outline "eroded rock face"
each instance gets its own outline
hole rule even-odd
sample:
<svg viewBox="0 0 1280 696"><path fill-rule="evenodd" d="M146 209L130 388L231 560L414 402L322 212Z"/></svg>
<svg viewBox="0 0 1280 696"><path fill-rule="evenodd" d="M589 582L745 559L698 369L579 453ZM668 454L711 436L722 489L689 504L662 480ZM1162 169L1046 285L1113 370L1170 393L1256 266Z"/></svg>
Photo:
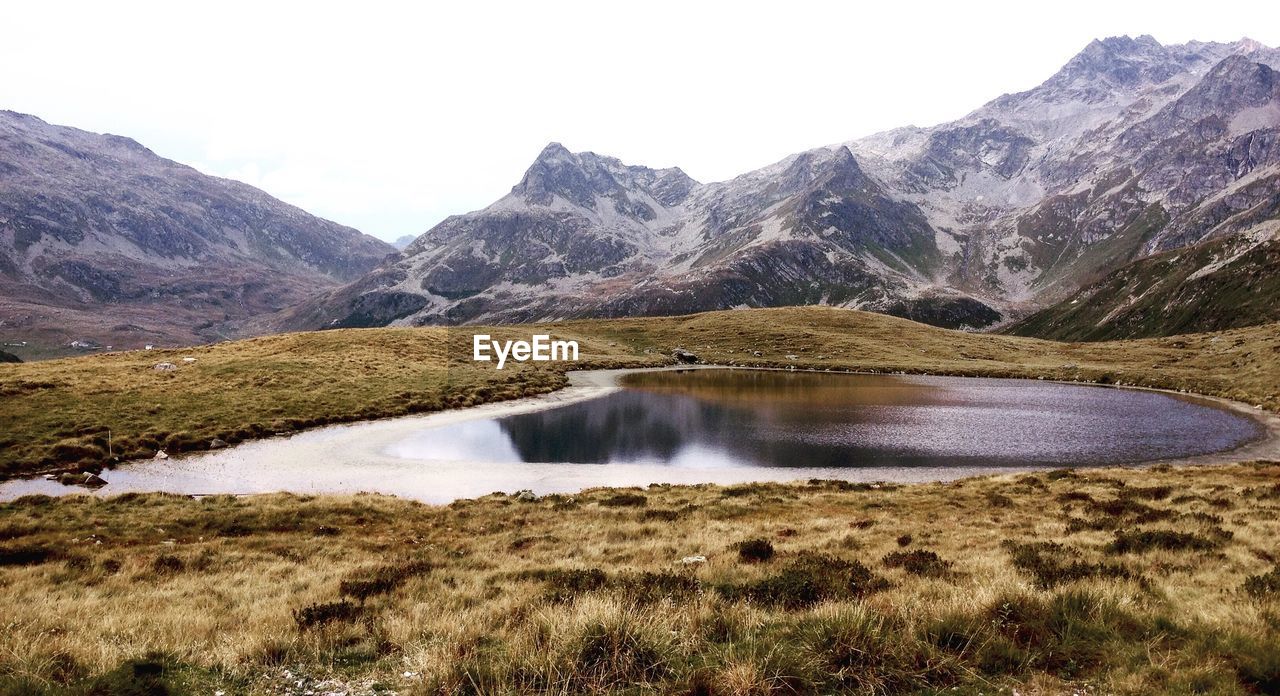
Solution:
<svg viewBox="0 0 1280 696"><path fill-rule="evenodd" d="M509 195L482 210L451 218L430 230L378 271L290 314L288 328L396 323L414 325L668 314L747 306L825 304L882 311L945 326L983 327L1055 302L1108 272L1152 254L1254 229L1275 217L1280 176L1280 106L1274 67L1280 64L1280 52L1249 41L1163 46L1148 36L1094 41L1050 79L1030 91L1002 96L958 121L929 128L905 128L798 154L728 181L701 185L677 169L649 169L592 153L572 153L555 142L545 148Z"/></svg>

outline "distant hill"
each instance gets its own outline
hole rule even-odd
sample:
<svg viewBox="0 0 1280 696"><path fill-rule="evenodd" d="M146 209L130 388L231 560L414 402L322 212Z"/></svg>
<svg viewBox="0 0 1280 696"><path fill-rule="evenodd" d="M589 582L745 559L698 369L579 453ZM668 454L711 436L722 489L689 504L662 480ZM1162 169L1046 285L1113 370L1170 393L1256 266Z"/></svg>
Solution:
<svg viewBox="0 0 1280 696"><path fill-rule="evenodd" d="M208 175L158 156L131 139L49 124L33 116L0 110L0 338L27 341L31 351L68 351L71 343L140 347L145 344L189 344L237 334L239 322L282 309L318 292L358 278L395 249L358 231L311 215L245 184Z"/></svg>

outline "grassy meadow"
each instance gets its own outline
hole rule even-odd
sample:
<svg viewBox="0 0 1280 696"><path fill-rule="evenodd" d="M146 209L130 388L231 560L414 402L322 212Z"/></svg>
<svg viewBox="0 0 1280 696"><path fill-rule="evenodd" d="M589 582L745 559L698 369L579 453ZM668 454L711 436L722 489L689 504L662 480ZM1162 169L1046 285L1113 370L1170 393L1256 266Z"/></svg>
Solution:
<svg viewBox="0 0 1280 696"><path fill-rule="evenodd" d="M726 311L680 317L578 321L533 326L356 329L280 335L183 349L125 352L42 362L0 365L0 477L72 470L95 470L113 461L208 448L215 438L230 443L332 423L424 412L545 393L564 386L566 369L654 366L669 363L672 349L682 346L711 363L760 366L1085 380L1179 389L1240 400L1272 410L1280 409L1280 323L1222 332L1120 342L1075 344L945 330L879 314L815 307ZM502 372L471 360L471 334L488 333L500 340L526 338L535 331L580 341L580 362L509 364ZM155 364L169 362L175 369L157 372Z"/></svg>
<svg viewBox="0 0 1280 696"><path fill-rule="evenodd" d="M0 694L331 693L474 694L575 693L684 694L1275 694L1280 681L1280 464L1253 463L1220 467L1060 471L903 486L833 482L592 490L570 496L493 495L438 507L375 495L319 498L286 495L193 498L165 494L21 499L0 507Z"/></svg>
<svg viewBox="0 0 1280 696"><path fill-rule="evenodd" d="M0 506L0 694L572 694L1276 694L1280 684L1280 463L1254 462L1219 467L1067 470L905 486L818 481L721 487L655 485L545 497L511 491L437 507L386 496L29 496ZM707 313L686 317L568 322L537 326L346 330L284 335L192 348L111 354L0 367L0 478L66 470L95 470L117 459L187 451L330 423L437 410L546 393L566 384L565 369L662 366L679 346L717 364L1074 380L1187 390L1280 410L1280 324L1160 339L1078 344L948 331L880 315L821 307ZM503 341L543 333L581 342L576 364L513 364L503 371L470 360L471 335L481 331Z"/></svg>

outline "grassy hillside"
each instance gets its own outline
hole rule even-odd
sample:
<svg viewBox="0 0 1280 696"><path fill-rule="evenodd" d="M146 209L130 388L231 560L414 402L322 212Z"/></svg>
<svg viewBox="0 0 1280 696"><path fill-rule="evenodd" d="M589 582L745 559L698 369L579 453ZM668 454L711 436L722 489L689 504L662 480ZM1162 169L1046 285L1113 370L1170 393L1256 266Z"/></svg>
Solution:
<svg viewBox="0 0 1280 696"><path fill-rule="evenodd" d="M1007 333L1070 341L1099 341L1223 330L1280 321L1280 238L1258 243L1244 237L1233 237L1142 259L1123 267L1055 305L1040 311L1008 328Z"/></svg>
<svg viewBox="0 0 1280 696"><path fill-rule="evenodd" d="M149 457L161 446L171 453L207 448L215 437L229 443L323 424L428 411L543 393L563 386L565 369L667 364L672 348L687 347L709 363L1090 380L1184 389L1280 409L1280 323L1205 335L1115 343L1067 344L1024 338L949 331L883 315L826 308L786 308L719 312L671 318L578 321L539 326L359 329L280 335L186 349L130 352L34 363L0 365L0 476L100 466L111 458ZM502 371L471 361L471 336L479 331L514 340L540 331L581 342L580 362L513 365ZM166 372L154 369L162 361L175 366Z"/></svg>
<svg viewBox="0 0 1280 696"><path fill-rule="evenodd" d="M485 694L567 693L760 694L858 693L871 694L1265 694L1280 690L1280 569L1274 541L1280 533L1280 466L1259 464L1209 468L1064 471L901 487L827 482L600 490L533 500L498 494L439 508L371 494L346 498L126 495L110 499L29 497L0 507L0 694L324 693Z"/></svg>

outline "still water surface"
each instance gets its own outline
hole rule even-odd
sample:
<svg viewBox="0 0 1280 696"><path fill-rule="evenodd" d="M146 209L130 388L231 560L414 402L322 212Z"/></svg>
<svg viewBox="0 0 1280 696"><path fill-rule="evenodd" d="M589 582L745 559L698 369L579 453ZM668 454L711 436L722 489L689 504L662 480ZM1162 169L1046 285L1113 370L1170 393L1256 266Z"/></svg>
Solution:
<svg viewBox="0 0 1280 696"><path fill-rule="evenodd" d="M1186 457L1232 449L1265 434L1261 423L1194 398L1158 393L1036 381L712 369L637 373L624 378L622 390L586 383L538 400L483 406L470 410L329 427L202 454L130 463L102 474L109 483L99 496L140 490L193 494L270 492L331 493L382 492L434 503L498 491L573 492L587 487L645 485L649 483L729 483L821 477L863 481L941 481L981 474L1054 467L1117 464ZM34 493L56 495L86 491L37 479L0 482L0 501Z"/></svg>
<svg viewBox="0 0 1280 696"><path fill-rule="evenodd" d="M1119 464L1197 455L1230 449L1262 434L1254 421L1191 399L1152 392L1015 380L877 375L851 375L743 370L692 370L640 373L624 378L625 389L597 399L549 410L455 424L419 433L392 447L393 453L404 458L506 462L558 462L583 464L656 463L677 467L743 466L825 468L862 467L1067 465L1076 466Z"/></svg>

